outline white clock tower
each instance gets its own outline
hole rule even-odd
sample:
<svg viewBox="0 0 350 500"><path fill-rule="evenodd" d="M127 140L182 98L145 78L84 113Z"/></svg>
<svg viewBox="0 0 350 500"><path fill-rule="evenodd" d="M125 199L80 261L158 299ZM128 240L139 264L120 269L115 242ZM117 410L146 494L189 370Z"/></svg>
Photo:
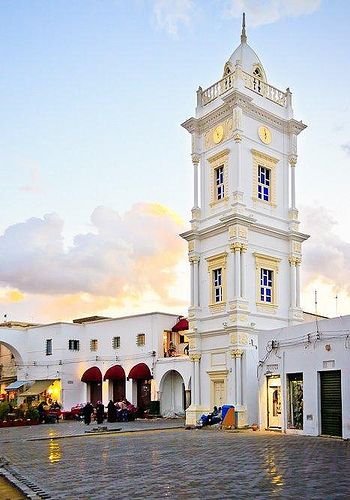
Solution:
<svg viewBox="0 0 350 500"><path fill-rule="evenodd" d="M192 160L194 172L194 201L192 212L191 229L181 235L188 243L188 252L191 269L191 305L189 309L190 357L193 363L191 385L192 401L187 413L187 423L194 424L200 414L216 405L233 404L238 412L238 422L241 427L258 420L257 355L257 339L259 330L267 330L302 322L302 311L300 307L300 280L301 244L309 236L300 233L295 193L295 172L297 161L297 136L307 126L293 118L291 90L281 91L270 84L261 61L248 44L243 16L241 43L224 66L221 79L205 90L198 88L196 114L182 124L192 135Z"/></svg>

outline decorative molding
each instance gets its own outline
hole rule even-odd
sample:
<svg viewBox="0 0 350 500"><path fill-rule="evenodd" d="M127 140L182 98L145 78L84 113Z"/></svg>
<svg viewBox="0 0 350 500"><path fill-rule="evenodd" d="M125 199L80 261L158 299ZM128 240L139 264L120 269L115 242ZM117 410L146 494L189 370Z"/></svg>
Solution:
<svg viewBox="0 0 350 500"><path fill-rule="evenodd" d="M214 142L213 137L214 132L217 127L220 126L223 128L223 137L220 143L224 142L232 138L233 134L234 127L233 118L231 117L217 124L208 130L204 135L204 146L206 151L214 147L218 146L218 144Z"/></svg>
<svg viewBox="0 0 350 500"><path fill-rule="evenodd" d="M199 353L194 353L189 355L190 361L195 362L199 362L201 359L201 354Z"/></svg>
<svg viewBox="0 0 350 500"><path fill-rule="evenodd" d="M196 153L192 153L191 156L192 162L194 165L198 165L200 161L200 155Z"/></svg>
<svg viewBox="0 0 350 500"><path fill-rule="evenodd" d="M234 358L241 358L243 355L244 351L241 349L232 349L231 352L231 357Z"/></svg>

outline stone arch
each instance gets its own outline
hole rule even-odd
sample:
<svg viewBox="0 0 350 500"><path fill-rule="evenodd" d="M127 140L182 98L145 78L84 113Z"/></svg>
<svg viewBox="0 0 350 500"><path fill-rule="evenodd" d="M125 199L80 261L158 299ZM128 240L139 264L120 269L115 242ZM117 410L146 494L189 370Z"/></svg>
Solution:
<svg viewBox="0 0 350 500"><path fill-rule="evenodd" d="M20 366L23 365L23 360L22 356L18 350L15 346L1 339L1 336L0 338L0 345L2 345L8 349L14 357L16 366ZM1 360L0 363L1 365Z"/></svg>
<svg viewBox="0 0 350 500"><path fill-rule="evenodd" d="M183 377L178 370L171 369L164 373L159 385L160 407L160 412L162 416L182 416L185 414L186 400L185 383Z"/></svg>

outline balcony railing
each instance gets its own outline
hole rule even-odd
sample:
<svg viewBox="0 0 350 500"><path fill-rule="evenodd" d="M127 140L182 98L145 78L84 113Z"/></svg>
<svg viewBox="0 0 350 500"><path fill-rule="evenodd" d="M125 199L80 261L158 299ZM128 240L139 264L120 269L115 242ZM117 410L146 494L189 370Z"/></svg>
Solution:
<svg viewBox="0 0 350 500"><path fill-rule="evenodd" d="M287 107L287 93L284 92L266 83L252 75L240 69L244 86L258 94L283 107ZM229 90L234 88L237 77L237 71L231 73L209 87L202 92L202 104L205 105L209 103Z"/></svg>

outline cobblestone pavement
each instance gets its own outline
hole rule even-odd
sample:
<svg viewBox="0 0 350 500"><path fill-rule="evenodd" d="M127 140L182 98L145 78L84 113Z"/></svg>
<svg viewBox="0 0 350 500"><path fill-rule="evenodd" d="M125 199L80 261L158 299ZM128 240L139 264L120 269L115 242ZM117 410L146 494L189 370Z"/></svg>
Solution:
<svg viewBox="0 0 350 500"><path fill-rule="evenodd" d="M70 439L39 441L14 441L1 444L1 452L20 473L55 499L139 499L147 497L154 499L166 498L175 499L221 499L226 498L253 499L278 498L335 499L350 499L350 443L340 440L255 432L236 433L210 429L190 430L174 429L97 436L87 436Z"/></svg>
<svg viewBox="0 0 350 500"><path fill-rule="evenodd" d="M84 435L86 431L90 431L94 428L101 427L106 427L110 430L117 429L124 431L152 430L156 429L180 427L184 427L184 419L151 419L149 420L142 419L129 422L123 422L109 423L105 422L100 426L94 422L87 426L82 422L72 421L61 421L57 424L43 424L39 425L9 428L0 428L0 444L13 441L24 440L33 440L68 437Z"/></svg>

